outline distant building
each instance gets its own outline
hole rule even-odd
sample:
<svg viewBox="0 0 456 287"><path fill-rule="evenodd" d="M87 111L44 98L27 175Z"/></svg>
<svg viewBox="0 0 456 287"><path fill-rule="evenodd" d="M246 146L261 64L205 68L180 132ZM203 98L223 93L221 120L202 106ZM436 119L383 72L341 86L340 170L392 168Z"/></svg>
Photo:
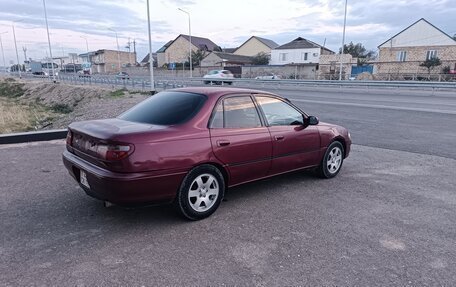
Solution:
<svg viewBox="0 0 456 287"><path fill-rule="evenodd" d="M440 73L443 67L448 66L452 69L456 69L456 41L450 36L426 20L422 18L417 21L378 46L379 50L379 57L376 66L376 73L381 74L404 74L427 73L427 69L419 65L428 59L437 57L441 60L442 65L434 69L433 73Z"/></svg>
<svg viewBox="0 0 456 287"><path fill-rule="evenodd" d="M358 58L354 58L349 54L342 54L344 55L336 54L324 54L320 56L317 75L319 79L333 80L338 78L340 74L340 64L342 61L342 79L347 80L352 73L352 68L357 65Z"/></svg>
<svg viewBox="0 0 456 287"><path fill-rule="evenodd" d="M212 67L217 66L221 67L230 66L240 66L253 63L252 62L252 57L240 55L238 55L230 53L218 52L214 51L207 55L201 62L201 67Z"/></svg>
<svg viewBox="0 0 456 287"><path fill-rule="evenodd" d="M232 53L238 49L236 48L224 48L223 47L222 52L228 53Z"/></svg>
<svg viewBox="0 0 456 287"><path fill-rule="evenodd" d="M268 55L272 54L271 53L271 50L279 46L277 43L271 40L263 38L256 36L252 36L235 50L233 54L239 55L250 56L255 56L260 53L264 53Z"/></svg>
<svg viewBox="0 0 456 287"><path fill-rule="evenodd" d="M149 66L149 56L150 54L148 53L139 64L141 65L139 66ZM157 67L157 53L152 53L153 59L153 66L156 67Z"/></svg>
<svg viewBox="0 0 456 287"><path fill-rule="evenodd" d="M157 63L159 68L170 63L179 63L188 62L189 58L189 47L190 37L187 35L180 34L177 38L167 43L157 51ZM191 36L191 49L194 53L198 50L202 50L208 52L217 51L221 51L221 48L209 39L195 36Z"/></svg>
<svg viewBox="0 0 456 287"><path fill-rule="evenodd" d="M322 46L304 38L298 37L292 41L283 45L279 46L275 48L271 51L271 58L270 65L276 65L299 64L313 64L318 65L321 55L328 55L335 54L334 52Z"/></svg>
<svg viewBox="0 0 456 287"><path fill-rule="evenodd" d="M128 52L113 50L102 49L94 52L90 52L90 60L92 67L92 72L94 73L111 74L119 72L122 68L127 66L134 65L136 57L136 53L132 52L132 53ZM119 57L120 59L120 68L119 65Z"/></svg>

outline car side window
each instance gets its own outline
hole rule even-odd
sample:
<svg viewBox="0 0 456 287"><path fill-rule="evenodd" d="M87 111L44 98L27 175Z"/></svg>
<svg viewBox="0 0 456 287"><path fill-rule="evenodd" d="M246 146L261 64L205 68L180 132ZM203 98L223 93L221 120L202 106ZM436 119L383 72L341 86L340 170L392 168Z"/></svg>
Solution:
<svg viewBox="0 0 456 287"><path fill-rule="evenodd" d="M217 105L211 124L211 128L251 128L260 127L262 124L257 110L252 100L249 96L238 96L225 99Z"/></svg>
<svg viewBox="0 0 456 287"><path fill-rule="evenodd" d="M303 117L301 113L287 103L280 100L276 98L264 96L257 96L256 99L262 110L265 116L267 121L270 126L298 125L303 125Z"/></svg>

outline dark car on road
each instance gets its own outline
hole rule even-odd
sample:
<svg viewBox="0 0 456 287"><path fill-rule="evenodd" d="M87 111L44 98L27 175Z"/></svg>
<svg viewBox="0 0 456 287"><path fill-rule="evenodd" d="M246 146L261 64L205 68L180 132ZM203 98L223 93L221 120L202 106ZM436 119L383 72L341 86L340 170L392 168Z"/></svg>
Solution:
<svg viewBox="0 0 456 287"><path fill-rule="evenodd" d="M321 177L330 178L337 175L350 151L351 139L348 130L339 126L320 122L315 116L308 115L284 98L268 92L254 90L207 87L168 90L159 93L138 104L117 118L76 122L69 125L66 149L63 154L63 162L71 175L88 195L104 201L120 205L130 205L156 203L174 203L180 213L192 220L205 218L215 211L223 198L226 188L296 170L313 168Z"/></svg>
<svg viewBox="0 0 456 287"><path fill-rule="evenodd" d="M128 73L124 72L119 72L119 73L115 75L116 79L119 79L126 80L130 79L130 77Z"/></svg>

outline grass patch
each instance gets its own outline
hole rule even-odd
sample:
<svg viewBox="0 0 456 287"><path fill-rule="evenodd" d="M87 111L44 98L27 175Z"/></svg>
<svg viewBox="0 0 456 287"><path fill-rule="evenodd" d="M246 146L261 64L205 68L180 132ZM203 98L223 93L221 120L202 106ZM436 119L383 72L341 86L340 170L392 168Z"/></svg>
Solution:
<svg viewBox="0 0 456 287"><path fill-rule="evenodd" d="M110 97L123 97L125 94L126 90L124 89L118 89L120 90L111 91L109 94Z"/></svg>
<svg viewBox="0 0 456 287"><path fill-rule="evenodd" d="M146 95L150 95L150 91L131 91L128 93L133 94L137 94Z"/></svg>
<svg viewBox="0 0 456 287"><path fill-rule="evenodd" d="M50 124L52 120L57 114L42 106L36 105L29 105L21 104L14 100L5 98L0 98L0 133L8 133L35 130L42 128Z"/></svg>
<svg viewBox="0 0 456 287"><path fill-rule="evenodd" d="M10 78L8 78L0 82L0 97L13 98L17 98L22 96L25 92L24 88L24 84L20 83L17 83L14 79Z"/></svg>
<svg viewBox="0 0 456 287"><path fill-rule="evenodd" d="M63 114L67 114L72 112L73 110L73 108L66 104L54 104L51 108L54 112Z"/></svg>

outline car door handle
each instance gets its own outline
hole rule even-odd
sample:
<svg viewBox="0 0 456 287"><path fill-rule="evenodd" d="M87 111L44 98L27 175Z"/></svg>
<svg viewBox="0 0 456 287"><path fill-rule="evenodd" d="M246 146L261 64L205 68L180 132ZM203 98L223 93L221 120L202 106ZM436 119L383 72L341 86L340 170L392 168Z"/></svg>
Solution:
<svg viewBox="0 0 456 287"><path fill-rule="evenodd" d="M228 146L230 143L230 141L226 140L218 140L217 143L218 146Z"/></svg>
<svg viewBox="0 0 456 287"><path fill-rule="evenodd" d="M284 136L274 136L275 140L280 141L278 140L283 140L284 138Z"/></svg>

